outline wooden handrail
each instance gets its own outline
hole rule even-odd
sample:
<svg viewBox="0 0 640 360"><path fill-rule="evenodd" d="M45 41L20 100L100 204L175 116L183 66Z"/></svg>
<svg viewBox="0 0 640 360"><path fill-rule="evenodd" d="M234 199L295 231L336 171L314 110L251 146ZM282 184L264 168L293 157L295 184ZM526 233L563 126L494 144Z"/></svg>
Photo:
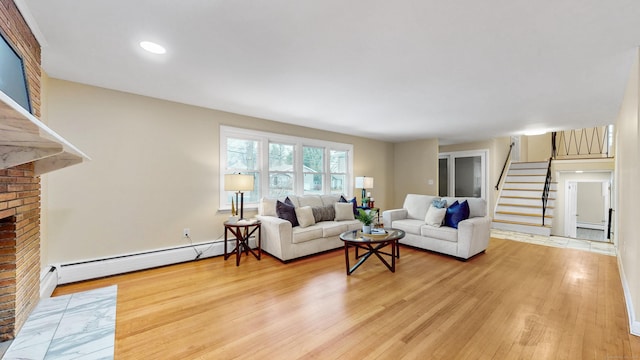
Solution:
<svg viewBox="0 0 640 360"><path fill-rule="evenodd" d="M507 165L509 161L512 150L512 149L515 144L514 142L511 142L508 153L505 160L502 170L496 185L495 188L495 190L499 190L499 186L501 182L501 180L503 176Z"/></svg>

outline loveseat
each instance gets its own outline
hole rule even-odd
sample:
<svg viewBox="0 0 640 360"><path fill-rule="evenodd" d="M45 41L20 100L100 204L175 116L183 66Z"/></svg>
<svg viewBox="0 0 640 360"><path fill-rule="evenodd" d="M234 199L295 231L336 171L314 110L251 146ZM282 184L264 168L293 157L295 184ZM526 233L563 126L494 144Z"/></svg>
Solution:
<svg viewBox="0 0 640 360"><path fill-rule="evenodd" d="M408 194L405 199L402 209L387 210L383 212L383 220L384 226L405 230L405 236L400 243L453 256L465 260L486 250L489 242L491 222L491 218L487 216L486 202L479 198L460 198L446 197L442 198L428 195ZM468 218L459 220L454 224L457 228L443 224L450 209L446 208L454 204L461 205L465 200L468 205ZM437 214L442 214L443 209L445 213L441 221Z"/></svg>
<svg viewBox="0 0 640 360"><path fill-rule="evenodd" d="M353 202L347 202L338 195L314 195L296 196L288 195L288 199L280 199L264 198L260 200L257 218L261 221L262 250L285 262L294 259L338 248L343 247L344 243L339 239L339 235L343 232L362 228L362 224L354 218ZM278 213L279 208L285 208L287 203L295 209L295 219L288 217Z"/></svg>

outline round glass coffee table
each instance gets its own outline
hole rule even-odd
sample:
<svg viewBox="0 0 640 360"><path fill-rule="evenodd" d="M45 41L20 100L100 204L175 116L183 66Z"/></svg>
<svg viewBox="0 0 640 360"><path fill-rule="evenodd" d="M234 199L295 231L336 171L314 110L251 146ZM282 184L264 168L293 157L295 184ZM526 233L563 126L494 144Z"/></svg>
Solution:
<svg viewBox="0 0 640 360"><path fill-rule="evenodd" d="M395 259L399 257L399 253L398 240L402 239L406 233L402 230L389 228L384 230L384 234L364 234L359 230L348 231L340 234L340 239L344 242L346 269L347 275L351 275L354 271L372 255L377 256L391 272L395 272ZM350 246L355 248L355 258L358 262L352 267L350 266L349 251ZM381 251L385 248L390 245L392 252ZM385 257L391 257L391 264L386 260ZM360 249L366 251L362 254L358 254Z"/></svg>

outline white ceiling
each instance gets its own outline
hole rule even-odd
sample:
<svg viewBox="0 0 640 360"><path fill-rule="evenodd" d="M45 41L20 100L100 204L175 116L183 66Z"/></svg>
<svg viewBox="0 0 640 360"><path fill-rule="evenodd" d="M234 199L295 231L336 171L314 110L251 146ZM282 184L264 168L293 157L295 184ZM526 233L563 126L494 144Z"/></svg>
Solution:
<svg viewBox="0 0 640 360"><path fill-rule="evenodd" d="M567 129L615 123L633 59L640 44L640 0L566 0L544 1L518 0L320 0L271 0L267 1L219 0L55 0L15 0L42 44L43 69L52 77L184 103L300 125L390 141L399 141L438 137L443 144L471 141L518 134L528 129ZM137 44L144 39L166 46L168 53L162 56L145 53Z"/></svg>

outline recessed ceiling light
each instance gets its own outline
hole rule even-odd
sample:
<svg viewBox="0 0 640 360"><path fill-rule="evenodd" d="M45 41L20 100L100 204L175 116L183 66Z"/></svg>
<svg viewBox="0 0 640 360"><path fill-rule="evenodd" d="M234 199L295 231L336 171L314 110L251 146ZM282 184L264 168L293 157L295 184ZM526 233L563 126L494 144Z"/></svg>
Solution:
<svg viewBox="0 0 640 360"><path fill-rule="evenodd" d="M156 43L148 41L141 41L139 45L145 50L152 53L157 54L164 54L166 53L166 49L162 46Z"/></svg>

